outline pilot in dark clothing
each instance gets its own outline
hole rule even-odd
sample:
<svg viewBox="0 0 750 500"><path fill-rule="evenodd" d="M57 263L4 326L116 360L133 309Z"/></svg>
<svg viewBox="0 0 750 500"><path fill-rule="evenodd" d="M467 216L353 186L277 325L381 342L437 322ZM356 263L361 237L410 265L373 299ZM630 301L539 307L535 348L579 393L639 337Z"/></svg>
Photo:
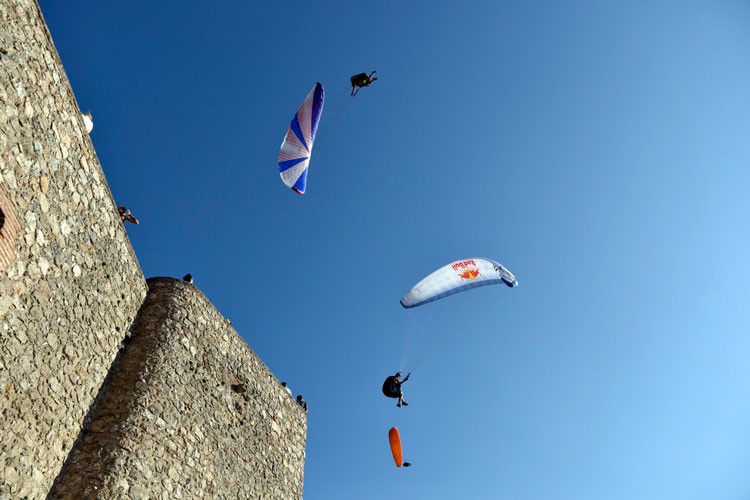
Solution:
<svg viewBox="0 0 750 500"><path fill-rule="evenodd" d="M409 379L410 375L409 373L402 381L401 376L401 372L398 372L394 375L386 378L383 384L382 391L385 396L391 398L398 398L397 407L406 406L409 404L404 400L404 396L401 390L401 385L405 383Z"/></svg>

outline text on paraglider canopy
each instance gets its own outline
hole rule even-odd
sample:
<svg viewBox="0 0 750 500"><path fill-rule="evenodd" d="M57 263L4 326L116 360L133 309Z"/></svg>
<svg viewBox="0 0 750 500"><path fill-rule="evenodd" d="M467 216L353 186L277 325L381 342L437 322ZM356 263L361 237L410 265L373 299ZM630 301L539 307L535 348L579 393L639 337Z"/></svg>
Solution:
<svg viewBox="0 0 750 500"><path fill-rule="evenodd" d="M476 262L472 259L467 259L469 260L460 261L453 264L452 263L452 267L454 271L458 269L459 268L464 269L468 266L477 266Z"/></svg>

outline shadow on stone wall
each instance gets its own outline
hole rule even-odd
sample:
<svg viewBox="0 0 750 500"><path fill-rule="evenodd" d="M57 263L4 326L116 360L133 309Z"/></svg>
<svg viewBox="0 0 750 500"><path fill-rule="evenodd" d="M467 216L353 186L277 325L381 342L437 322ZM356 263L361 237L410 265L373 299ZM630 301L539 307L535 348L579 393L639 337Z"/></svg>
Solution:
<svg viewBox="0 0 750 500"><path fill-rule="evenodd" d="M82 424L81 429L69 452L68 456L54 481L47 498L72 497L72 492L96 491L99 487L97 480L102 472L111 467L111 460L115 457L105 451L117 443L112 443L112 436L104 432L91 429L91 423L96 417L98 422L105 416L98 414L97 410L112 391L122 391L126 401L134 401L135 383L125 388L119 379L113 384L113 379L117 378L123 370L127 371L127 367L122 367L124 359L135 360L138 354L128 356L128 346L134 338L134 328L143 310L142 306L133 323L123 338L120 349L107 374L103 383L88 410ZM97 453L98 460L92 460L89 454L93 445L106 453L103 458L101 453ZM133 405L126 405L121 415L126 418L128 411L132 410ZM82 466L86 468L86 473L81 475ZM70 490L68 495L53 492L63 492Z"/></svg>
<svg viewBox="0 0 750 500"><path fill-rule="evenodd" d="M197 288L183 281L170 278L148 279L149 293L100 392L87 417L87 421L56 480L48 498L146 496L156 493L168 495L259 498L302 498L306 432L306 415L267 368Z"/></svg>

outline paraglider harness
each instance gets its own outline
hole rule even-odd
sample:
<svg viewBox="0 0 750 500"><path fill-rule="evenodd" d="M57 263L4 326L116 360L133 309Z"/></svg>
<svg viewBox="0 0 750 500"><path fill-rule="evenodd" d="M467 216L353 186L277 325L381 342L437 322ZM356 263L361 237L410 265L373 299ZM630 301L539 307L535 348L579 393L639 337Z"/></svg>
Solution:
<svg viewBox="0 0 750 500"><path fill-rule="evenodd" d="M378 80L378 77L372 78L373 74L377 71L372 71L369 75L365 73L361 73L353 76L350 78L352 86L351 96L356 96L360 88L366 87L371 85L374 81Z"/></svg>
<svg viewBox="0 0 750 500"><path fill-rule="evenodd" d="M402 380L398 380L400 379L394 375L386 378L383 384L382 391L385 396L391 398L399 398L401 395L401 385L409 379L410 373Z"/></svg>

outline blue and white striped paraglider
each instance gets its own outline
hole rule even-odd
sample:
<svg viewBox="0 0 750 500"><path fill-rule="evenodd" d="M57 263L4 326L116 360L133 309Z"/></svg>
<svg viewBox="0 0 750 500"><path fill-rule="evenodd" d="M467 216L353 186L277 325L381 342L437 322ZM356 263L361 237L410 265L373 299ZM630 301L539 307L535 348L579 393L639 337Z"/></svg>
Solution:
<svg viewBox="0 0 750 500"><path fill-rule="evenodd" d="M281 146L278 158L278 162L281 179L287 186L299 194L305 193L309 163L317 129L322 113L324 98L324 90L321 83L316 83L299 108L292 121Z"/></svg>

